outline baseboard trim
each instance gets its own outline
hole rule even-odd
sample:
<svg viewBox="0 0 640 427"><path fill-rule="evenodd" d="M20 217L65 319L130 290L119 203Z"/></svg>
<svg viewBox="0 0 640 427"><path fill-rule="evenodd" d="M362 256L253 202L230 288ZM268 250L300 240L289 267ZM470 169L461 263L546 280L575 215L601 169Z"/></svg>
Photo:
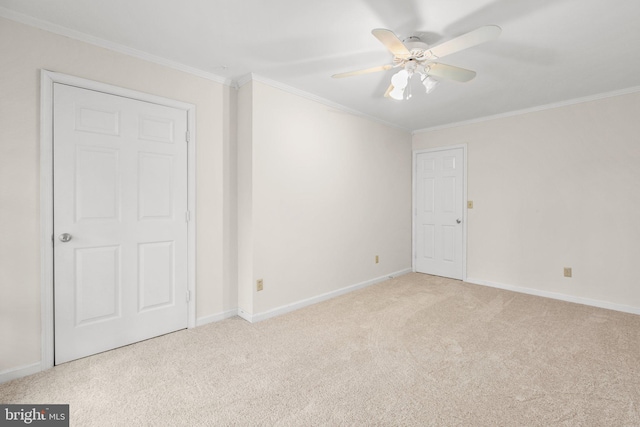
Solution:
<svg viewBox="0 0 640 427"><path fill-rule="evenodd" d="M251 323L253 323L254 322L253 317L252 315L245 311L239 308L238 311L238 316L247 321Z"/></svg>
<svg viewBox="0 0 640 427"><path fill-rule="evenodd" d="M43 370L41 362L31 364L22 366L15 368L13 368L0 372L0 384L16 379L37 373Z"/></svg>
<svg viewBox="0 0 640 427"><path fill-rule="evenodd" d="M43 370L47 369L47 367L43 367L41 361L33 364L13 368L0 372L0 384L16 379L37 373ZM238 309L234 309L212 315L200 317L196 319L196 326L201 326L210 323L221 321L238 315Z"/></svg>
<svg viewBox="0 0 640 427"><path fill-rule="evenodd" d="M196 319L196 327L204 325L210 323L218 322L238 315L238 309L233 309L211 315L200 317Z"/></svg>
<svg viewBox="0 0 640 427"><path fill-rule="evenodd" d="M640 307L635 307L599 300L575 296L559 293L512 285L500 283L479 279L471 278L467 278L466 282L473 284L512 291L515 292L554 299L574 303L601 308L632 314L640 315Z"/></svg>
<svg viewBox="0 0 640 427"><path fill-rule="evenodd" d="M253 314L248 313L239 308L238 315L249 322L254 323L294 311L308 306L346 294L353 291L379 283L383 281L403 275L412 272L412 268L407 268L372 279L342 288L313 297L309 298L293 303L281 306L264 312Z"/></svg>

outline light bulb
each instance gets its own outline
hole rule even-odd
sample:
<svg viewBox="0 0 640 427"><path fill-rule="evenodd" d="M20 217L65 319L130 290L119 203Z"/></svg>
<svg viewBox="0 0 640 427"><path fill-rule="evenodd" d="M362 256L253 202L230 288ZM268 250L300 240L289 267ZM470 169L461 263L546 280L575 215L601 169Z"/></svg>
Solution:
<svg viewBox="0 0 640 427"><path fill-rule="evenodd" d="M428 94L432 92L434 90L438 83L438 81L434 79L429 76L425 76L422 80L423 85L425 86L426 92Z"/></svg>
<svg viewBox="0 0 640 427"><path fill-rule="evenodd" d="M389 92L389 96L394 99L397 100L402 100L404 96L404 88L395 87L394 85L394 88Z"/></svg>
<svg viewBox="0 0 640 427"><path fill-rule="evenodd" d="M406 70L403 69L399 71L399 72L392 76L391 82L394 87L402 90L407 86L408 82L409 74Z"/></svg>

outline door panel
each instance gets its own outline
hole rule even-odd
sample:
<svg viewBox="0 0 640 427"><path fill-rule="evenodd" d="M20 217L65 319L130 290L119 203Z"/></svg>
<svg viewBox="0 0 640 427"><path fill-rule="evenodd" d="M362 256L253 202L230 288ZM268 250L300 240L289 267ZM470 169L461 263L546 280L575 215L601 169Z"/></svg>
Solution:
<svg viewBox="0 0 640 427"><path fill-rule="evenodd" d="M97 248L81 248L75 250L75 266L76 273L75 277L76 319L75 326L120 316L120 277L120 246L108 246Z"/></svg>
<svg viewBox="0 0 640 427"><path fill-rule="evenodd" d="M463 234L464 182L463 159L464 153L462 148L436 151L417 154L415 167L416 197L415 219L415 265L416 271L441 276L462 279L463 273Z"/></svg>
<svg viewBox="0 0 640 427"><path fill-rule="evenodd" d="M97 220L118 220L120 208L118 154L118 150L90 147L77 147L76 154L75 195L74 199L76 208L76 221Z"/></svg>
<svg viewBox="0 0 640 427"><path fill-rule="evenodd" d="M455 214L456 210L456 177L444 176L441 179L441 189L440 189L442 196L442 206L441 204L442 213Z"/></svg>
<svg viewBox="0 0 640 427"><path fill-rule="evenodd" d="M54 260L55 364L61 363L187 327L187 225L185 221L187 206L187 111L55 83L54 88ZM64 243L57 238L65 232L72 236Z"/></svg>
<svg viewBox="0 0 640 427"><path fill-rule="evenodd" d="M428 259L433 259L435 255L435 232L434 225L430 224L422 224L422 228L423 232L422 236L422 246L423 248L422 257Z"/></svg>
<svg viewBox="0 0 640 427"><path fill-rule="evenodd" d="M139 288L139 311L167 306L173 304L174 290L175 284L173 270L173 261L174 259L173 242L156 242L139 244L139 278L138 282Z"/></svg>
<svg viewBox="0 0 640 427"><path fill-rule="evenodd" d="M139 169L138 190L139 220L160 219L164 219L171 220L174 212L173 207L174 204L172 190L173 186L173 157L162 154L146 153L139 153L138 171Z"/></svg>
<svg viewBox="0 0 640 427"><path fill-rule="evenodd" d="M117 111L105 111L94 108L89 108L78 105L75 109L75 129L78 131L82 131L108 135L113 135L118 136L120 127L119 112Z"/></svg>

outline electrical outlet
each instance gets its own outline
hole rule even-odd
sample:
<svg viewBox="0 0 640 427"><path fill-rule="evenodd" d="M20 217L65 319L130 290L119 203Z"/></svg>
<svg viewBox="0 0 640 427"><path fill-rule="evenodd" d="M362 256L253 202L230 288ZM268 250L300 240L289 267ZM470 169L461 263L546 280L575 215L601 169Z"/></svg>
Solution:
<svg viewBox="0 0 640 427"><path fill-rule="evenodd" d="M379 257L377 254L375 257L375 262L376 264L379 263Z"/></svg>
<svg viewBox="0 0 640 427"><path fill-rule="evenodd" d="M469 200L467 203L467 208L469 209L473 209L473 201Z"/></svg>
<svg viewBox="0 0 640 427"><path fill-rule="evenodd" d="M564 270L564 277L572 277L572 268L569 268L565 267Z"/></svg>
<svg viewBox="0 0 640 427"><path fill-rule="evenodd" d="M263 279L258 279L256 283L257 285L257 291L262 291L263 289Z"/></svg>

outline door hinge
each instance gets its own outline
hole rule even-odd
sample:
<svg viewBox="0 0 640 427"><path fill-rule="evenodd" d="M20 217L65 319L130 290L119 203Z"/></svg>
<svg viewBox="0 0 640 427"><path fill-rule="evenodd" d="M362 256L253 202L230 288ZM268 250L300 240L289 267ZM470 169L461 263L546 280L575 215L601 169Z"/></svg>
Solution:
<svg viewBox="0 0 640 427"><path fill-rule="evenodd" d="M53 233L51 236L51 241L52 247L55 247L55 241Z"/></svg>
<svg viewBox="0 0 640 427"><path fill-rule="evenodd" d="M190 142L190 133L188 129L185 134L185 138L187 143Z"/></svg>
<svg viewBox="0 0 640 427"><path fill-rule="evenodd" d="M187 223L191 221L190 215L190 211L188 209L185 213L185 222L187 222Z"/></svg>
<svg viewBox="0 0 640 427"><path fill-rule="evenodd" d="M186 302L190 302L190 292L188 289L186 292Z"/></svg>

